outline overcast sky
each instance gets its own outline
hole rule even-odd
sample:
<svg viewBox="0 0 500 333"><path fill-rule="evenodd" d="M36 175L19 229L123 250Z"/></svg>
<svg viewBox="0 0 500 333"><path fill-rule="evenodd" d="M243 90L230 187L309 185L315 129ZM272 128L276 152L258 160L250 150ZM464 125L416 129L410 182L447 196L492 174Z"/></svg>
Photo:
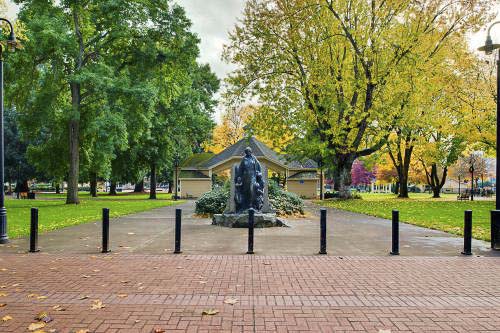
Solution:
<svg viewBox="0 0 500 333"><path fill-rule="evenodd" d="M241 17L245 0L174 0L179 4L185 8L188 16L193 23L193 31L197 33L201 40L200 51L200 62L205 63L209 63L212 69L222 81L229 71L233 68L221 60L221 55L224 44L228 41L227 34L234 26L237 21L238 17ZM484 44L486 34L485 30L475 34L470 37L470 46L472 50ZM492 33L493 41L500 44L500 24L497 28L493 29ZM18 7L8 0L10 17L14 17ZM217 122L220 118L221 110L219 109L216 116ZM493 0L497 2L498 13L500 11L500 0ZM500 19L500 14L497 18Z"/></svg>

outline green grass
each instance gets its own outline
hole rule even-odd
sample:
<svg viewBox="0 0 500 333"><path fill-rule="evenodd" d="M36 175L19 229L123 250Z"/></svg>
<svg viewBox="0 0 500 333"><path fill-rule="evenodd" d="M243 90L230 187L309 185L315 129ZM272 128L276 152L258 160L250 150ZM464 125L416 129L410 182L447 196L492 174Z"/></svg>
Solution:
<svg viewBox="0 0 500 333"><path fill-rule="evenodd" d="M428 194L411 194L409 199L399 199L390 194L362 194L363 200L335 200L315 201L319 205L390 219L393 209L399 210L401 221L420 226L448 232L459 235L463 235L464 210L473 210L473 238L490 241L490 211L494 209L494 201L456 201L456 194L445 195L440 199L434 199Z"/></svg>
<svg viewBox="0 0 500 333"><path fill-rule="evenodd" d="M9 238L16 238L29 235L30 221L30 208L35 207L39 209L39 227L40 233L88 222L97 221L102 218L102 208L110 208L110 217L116 217L161 207L173 205L183 201L174 201L162 199L156 200L146 200L147 195L140 194L128 196L124 195L112 197L102 196L95 199L83 196L80 196L81 203L78 205L66 205L64 199L57 195L50 196L46 199L28 200L6 199L8 230ZM168 197L162 194L159 198Z"/></svg>
<svg viewBox="0 0 500 333"><path fill-rule="evenodd" d="M89 192L79 192L80 199L105 200L144 200L149 199L149 193L119 193L115 196L111 196L106 193L98 193L98 198L91 198ZM55 193L37 193L35 198L52 199L56 198L59 199L66 199L66 193L57 194ZM171 199L173 194L163 192L157 192L157 199Z"/></svg>

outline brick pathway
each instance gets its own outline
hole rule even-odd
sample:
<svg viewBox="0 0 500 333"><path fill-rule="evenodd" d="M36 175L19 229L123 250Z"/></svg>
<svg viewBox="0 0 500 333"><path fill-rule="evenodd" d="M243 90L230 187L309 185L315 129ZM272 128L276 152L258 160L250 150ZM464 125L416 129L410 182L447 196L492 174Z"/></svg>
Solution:
<svg viewBox="0 0 500 333"><path fill-rule="evenodd" d="M341 332L348 331L391 332L421 332L425 331L448 332L500 331L500 262L497 258L353 257L184 256L164 255L89 255L67 256L40 253L35 255L3 254L0 258L0 296L0 303L7 304L0 308L0 332L27 332L37 313L45 310L53 319L43 330L47 332L75 332L84 328L94 332L221 332ZM96 299L102 301L104 308L91 310L91 306ZM220 312L214 315L202 315L202 311L213 308ZM233 305L223 303L231 297L239 301ZM1 318L8 315L13 318L3 323ZM57 311L52 308L58 305L66 311Z"/></svg>

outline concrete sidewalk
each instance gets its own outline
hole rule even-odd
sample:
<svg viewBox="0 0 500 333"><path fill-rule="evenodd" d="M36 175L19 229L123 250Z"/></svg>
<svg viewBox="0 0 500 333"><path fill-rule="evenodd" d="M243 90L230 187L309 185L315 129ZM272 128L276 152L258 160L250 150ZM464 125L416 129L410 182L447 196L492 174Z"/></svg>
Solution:
<svg viewBox="0 0 500 333"><path fill-rule="evenodd" d="M185 254L199 254L226 255L245 254L247 247L247 229L232 229L211 225L211 219L194 217L194 200L177 206L170 206L111 220L110 235L110 245L113 253L162 254L173 252L174 242L174 217L176 208L183 208L182 249ZM386 256L391 248L391 221L350 212L328 209L328 251L330 255L355 256ZM290 228L255 229L255 250L257 255L315 255L319 250L319 207L308 202L307 208L308 218L286 218ZM447 233L405 224L400 224L400 251L402 256L459 256L463 246L463 239ZM41 250L46 253L83 254L91 254L100 252L101 232L101 222L96 222L70 227L41 235L39 243ZM14 240L9 244L0 246L0 253L24 253L28 248L28 238ZM500 256L499 252L490 252L488 242L473 240L473 254L485 256Z"/></svg>
<svg viewBox="0 0 500 333"><path fill-rule="evenodd" d="M237 256L113 255L108 254L67 256L40 254L3 254L0 258L0 304L0 332L25 332L39 312L45 311L53 319L43 328L45 332L74 333L78 331L94 333L105 332L292 332L496 332L500 331L500 262L495 258L464 257L460 258L388 257ZM210 310L213 315L202 315L205 310ZM11 316L11 320L1 321L5 316Z"/></svg>

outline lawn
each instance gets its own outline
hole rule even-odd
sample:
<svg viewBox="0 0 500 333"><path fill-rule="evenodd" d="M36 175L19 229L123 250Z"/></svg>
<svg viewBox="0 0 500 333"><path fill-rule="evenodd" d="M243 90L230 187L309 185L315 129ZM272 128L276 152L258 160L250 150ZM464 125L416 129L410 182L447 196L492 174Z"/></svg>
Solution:
<svg viewBox="0 0 500 333"><path fill-rule="evenodd" d="M37 196L41 199L33 200L28 200L6 199L8 229L9 238L15 238L29 235L30 223L30 208L35 207L39 209L39 227L40 233L48 231L88 222L97 221L102 218L102 208L110 208L110 217L115 217L171 205L183 202L179 201L165 200L171 196L165 193L160 195L158 200L147 200L147 194L110 196L103 195L96 198L91 198L84 194L80 196L81 203L78 205L65 205L64 195L49 195Z"/></svg>
<svg viewBox="0 0 500 333"><path fill-rule="evenodd" d="M473 210L473 237L477 239L490 240L490 211L494 209L494 201L456 201L456 195L445 195L440 199L434 199L428 194L414 194L410 195L410 199L399 199L391 194L362 194L363 199L357 200L334 200L316 201L318 205L356 212L379 217L390 219L393 209L400 210L400 220L411 224L444 231L459 235L463 235L463 218L465 210Z"/></svg>

